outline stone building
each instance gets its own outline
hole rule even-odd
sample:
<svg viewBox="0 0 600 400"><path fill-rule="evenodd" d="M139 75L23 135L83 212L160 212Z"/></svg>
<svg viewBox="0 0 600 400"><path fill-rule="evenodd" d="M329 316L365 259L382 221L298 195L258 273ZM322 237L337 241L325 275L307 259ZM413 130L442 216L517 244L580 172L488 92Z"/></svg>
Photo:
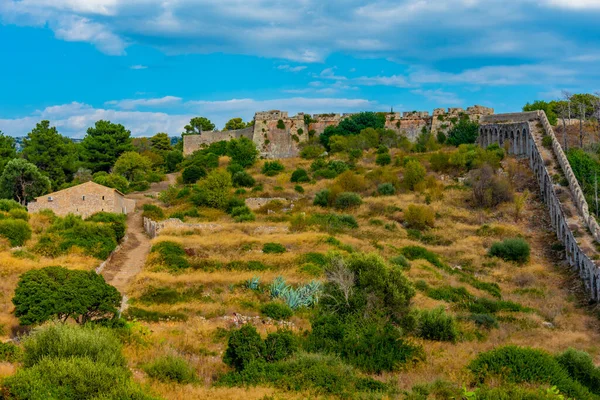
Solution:
<svg viewBox="0 0 600 400"><path fill-rule="evenodd" d="M27 205L28 211L31 213L46 209L52 210L56 215L63 216L69 214L79 215L85 219L95 213L103 211L107 212L127 214L135 210L135 201L127 198L119 191L90 181L76 186L38 197Z"/></svg>

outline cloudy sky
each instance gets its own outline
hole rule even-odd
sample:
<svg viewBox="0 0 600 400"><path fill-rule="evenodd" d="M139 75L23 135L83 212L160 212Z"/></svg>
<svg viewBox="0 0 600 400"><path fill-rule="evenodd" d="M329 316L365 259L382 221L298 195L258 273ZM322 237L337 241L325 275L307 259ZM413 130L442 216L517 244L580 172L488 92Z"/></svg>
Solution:
<svg viewBox="0 0 600 400"><path fill-rule="evenodd" d="M559 98L561 90L594 92L600 90L600 0L237 0L0 0L0 130L15 137L27 134L39 120L48 119L65 135L82 138L87 128L100 118L122 123L137 137L163 131L177 136L191 116L207 116L221 128L230 117L252 118L255 111L279 109L295 112L347 112L364 110L429 111L437 107L466 107L475 103L496 108L497 112L517 111L529 100Z"/></svg>

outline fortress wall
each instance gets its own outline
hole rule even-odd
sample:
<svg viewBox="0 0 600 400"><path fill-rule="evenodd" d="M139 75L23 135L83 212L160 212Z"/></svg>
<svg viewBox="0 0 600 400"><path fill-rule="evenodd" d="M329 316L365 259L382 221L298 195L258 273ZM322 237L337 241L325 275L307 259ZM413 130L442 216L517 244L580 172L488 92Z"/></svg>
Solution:
<svg viewBox="0 0 600 400"><path fill-rule="evenodd" d="M191 155L193 152L211 144L212 143L225 140L226 141L233 139L237 139L244 137L251 139L253 138L254 128L252 126L240 130L224 131L210 131L204 132L200 135L187 135L183 136L183 150L184 156Z"/></svg>
<svg viewBox="0 0 600 400"><path fill-rule="evenodd" d="M600 300L600 270L592 259L586 254L586 250L581 248L569 224L559 197L562 188L555 185L546 166L540 150L541 143L537 143L531 132L531 123L541 123L546 134L552 138L554 153L569 183L569 187L580 214L584 219L595 240L600 241L598 226L593 216L589 215L587 206L578 183L544 113L540 112L534 112L536 118L532 118L532 113L511 114L520 122L486 124L480 127L479 145L486 147L494 142L502 146L508 142L509 153L528 157L530 167L535 174L539 185L542 199L548 207L552 226L556 233L559 240L565 247L568 262L576 270L583 281L592 299L596 301ZM497 119L501 121L508 121L506 114Z"/></svg>

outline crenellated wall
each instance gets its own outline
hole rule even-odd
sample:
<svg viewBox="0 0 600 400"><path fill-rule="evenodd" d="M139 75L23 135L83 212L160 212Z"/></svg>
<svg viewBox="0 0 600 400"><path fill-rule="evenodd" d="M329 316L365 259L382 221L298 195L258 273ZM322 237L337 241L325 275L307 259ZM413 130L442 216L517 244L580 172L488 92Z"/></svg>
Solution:
<svg viewBox="0 0 600 400"><path fill-rule="evenodd" d="M298 156L301 145L311 137L321 135L328 126L337 126L342 120L354 115L350 113L342 114L320 114L310 115L301 113L290 117L286 111L272 110L263 112L256 112L254 120L254 126L242 130L218 132L204 132L200 135L184 135L184 155L189 155L205 146L218 141L236 139L243 137L251 138L256 144L262 156L268 158L286 158ZM468 107L466 111L461 108L436 109L432 117L427 111L414 111L401 113L393 112L385 113L385 128L392 130L400 134L404 134L410 140L414 142L425 127L435 134L442 132L446 133L462 118L468 117L470 120L477 121L484 117L495 113L493 109L481 106Z"/></svg>
<svg viewBox="0 0 600 400"><path fill-rule="evenodd" d="M511 154L528 157L530 167L535 174L539 184L542 199L548 207L552 226L559 240L565 247L568 262L576 270L583 281L593 301L600 301L600 270L594 260L598 254L595 248L596 243L600 243L600 229L594 217L589 214L588 207L578 182L544 112L537 112L497 115L485 118L486 124L480 126L479 144L486 147L493 143L497 143L501 146L506 146ZM569 184L569 190L555 183L548 168L554 168L551 157L555 159ZM543 134L550 136L552 140L552 150L546 150L541 143ZM570 204L575 208L577 215L572 215Z"/></svg>

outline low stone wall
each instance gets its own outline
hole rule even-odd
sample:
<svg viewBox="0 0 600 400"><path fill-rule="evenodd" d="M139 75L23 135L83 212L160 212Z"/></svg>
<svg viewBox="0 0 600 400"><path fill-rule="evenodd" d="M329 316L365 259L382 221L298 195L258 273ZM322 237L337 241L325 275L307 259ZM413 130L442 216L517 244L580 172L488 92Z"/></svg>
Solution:
<svg viewBox="0 0 600 400"><path fill-rule="evenodd" d="M527 157L531 168L535 174L540 187L542 199L549 208L552 226L556 233L558 238L565 247L568 262L578 273L587 288L592 299L596 301L600 300L600 270L580 246L577 241L569 225L559 198L560 187L556 187L544 162L543 157L528 122L518 122L506 124L490 124L480 126L479 145L486 146L495 142L502 146L508 140L509 153ZM535 112L536 118L532 120L531 113L514 117L517 121L530 121L534 123L541 123L546 134L552 138L553 144L553 151L568 181L576 205L580 214L585 220L595 240L598 241L598 225L593 216L589 215L588 208L581 190L563 151L544 112ZM496 115L498 121L510 120L515 114Z"/></svg>
<svg viewBox="0 0 600 400"><path fill-rule="evenodd" d="M483 115L480 119L480 124L503 123L507 123L524 122L533 121L539 119L539 115L537 111L532 112L510 113L501 114Z"/></svg>
<svg viewBox="0 0 600 400"><path fill-rule="evenodd" d="M166 229L175 229L179 228L196 229L203 229L212 231L216 231L221 230L222 226L218 224L205 223L193 224L185 223L179 219L173 218L168 219L163 221L154 221L148 218L144 217L143 223L145 232L150 238L154 238L158 236L160 232Z"/></svg>

